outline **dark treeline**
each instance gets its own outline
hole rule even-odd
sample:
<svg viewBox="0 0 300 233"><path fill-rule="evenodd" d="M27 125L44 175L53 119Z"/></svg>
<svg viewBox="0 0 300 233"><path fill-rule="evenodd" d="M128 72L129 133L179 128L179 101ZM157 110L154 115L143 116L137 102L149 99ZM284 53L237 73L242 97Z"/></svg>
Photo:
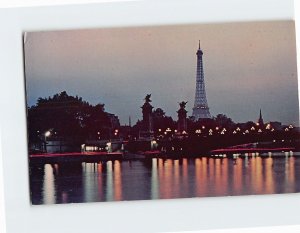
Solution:
<svg viewBox="0 0 300 233"><path fill-rule="evenodd" d="M111 129L115 127L119 127L119 122L116 116L105 111L104 104L91 105L87 101L83 101L81 97L74 97L67 94L66 91L64 91L51 97L38 99L36 105L28 108L28 125L29 141L33 142L37 140L43 139L46 132L50 132L52 137L57 137L70 140L74 142L82 143L85 139L94 139L98 138L100 133L102 138L109 138L111 134Z"/></svg>
<svg viewBox="0 0 300 233"><path fill-rule="evenodd" d="M47 98L39 98L34 106L28 107L28 122L29 148L43 150L43 146L54 140L66 142L74 146L76 152L80 149L80 145L94 141L117 139L122 139L134 141L140 138L143 127L143 120L138 120L135 125L120 125L118 117L105 111L105 105L101 103L92 105L80 97L68 95L66 91L64 91ZM245 123L236 123L230 118L223 114L219 114L211 119L201 119L195 122L192 117L187 118L186 136L184 136L186 147L197 148L215 148L221 146L235 145L241 143L271 140L283 140L287 138L297 138L298 132L294 130L293 126L284 126L279 122L271 122L267 124L261 124L250 121ZM181 143L178 134L178 122L171 117L166 115L163 109L157 108L152 111L151 117L153 125L153 135L160 143L173 141L180 146Z"/></svg>

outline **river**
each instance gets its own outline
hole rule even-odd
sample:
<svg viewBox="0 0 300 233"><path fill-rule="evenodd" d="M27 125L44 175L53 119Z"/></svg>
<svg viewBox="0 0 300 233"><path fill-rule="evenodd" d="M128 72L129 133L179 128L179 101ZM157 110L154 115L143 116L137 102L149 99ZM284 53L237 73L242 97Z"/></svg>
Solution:
<svg viewBox="0 0 300 233"><path fill-rule="evenodd" d="M30 183L32 204L76 203L89 202L161 199L218 196L287 193L300 192L300 157L293 157L289 156L277 158L263 158L259 157L233 159L227 158L210 158L206 157L174 159L160 159L156 158L143 160L121 161L113 161L94 163L77 163L47 164L31 167Z"/></svg>

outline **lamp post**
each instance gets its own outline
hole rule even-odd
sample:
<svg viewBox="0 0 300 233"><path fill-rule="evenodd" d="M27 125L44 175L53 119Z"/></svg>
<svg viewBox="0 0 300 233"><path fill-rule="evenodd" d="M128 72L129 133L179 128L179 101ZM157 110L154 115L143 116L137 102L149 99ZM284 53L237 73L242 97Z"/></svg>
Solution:
<svg viewBox="0 0 300 233"><path fill-rule="evenodd" d="M51 132L50 131L46 131L44 134L45 139L44 137L45 141L45 152L47 152L47 136L48 138L51 134Z"/></svg>

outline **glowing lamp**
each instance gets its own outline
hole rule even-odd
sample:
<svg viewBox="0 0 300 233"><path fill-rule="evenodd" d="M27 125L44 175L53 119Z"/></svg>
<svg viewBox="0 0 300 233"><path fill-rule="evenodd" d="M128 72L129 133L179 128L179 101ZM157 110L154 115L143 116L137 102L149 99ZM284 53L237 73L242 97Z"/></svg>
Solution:
<svg viewBox="0 0 300 233"><path fill-rule="evenodd" d="M45 133L45 137L49 137L51 134L51 132L50 131L46 131Z"/></svg>

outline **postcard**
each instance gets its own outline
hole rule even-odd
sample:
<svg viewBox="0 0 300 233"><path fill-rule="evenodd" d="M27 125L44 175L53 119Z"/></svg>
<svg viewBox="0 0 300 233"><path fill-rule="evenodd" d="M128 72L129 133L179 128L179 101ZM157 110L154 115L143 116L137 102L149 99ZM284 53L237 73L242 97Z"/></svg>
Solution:
<svg viewBox="0 0 300 233"><path fill-rule="evenodd" d="M300 140L295 31L294 21L259 21L253 22L175 25L29 32L24 33L24 49L27 113L29 175L31 201L33 205L48 204L141 200L291 193L300 192Z"/></svg>

